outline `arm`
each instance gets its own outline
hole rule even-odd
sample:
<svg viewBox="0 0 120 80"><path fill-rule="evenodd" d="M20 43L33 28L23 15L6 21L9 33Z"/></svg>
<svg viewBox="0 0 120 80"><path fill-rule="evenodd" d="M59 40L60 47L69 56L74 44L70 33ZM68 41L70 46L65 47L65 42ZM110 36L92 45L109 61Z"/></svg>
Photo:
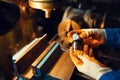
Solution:
<svg viewBox="0 0 120 80"><path fill-rule="evenodd" d="M110 46L118 46L116 47L120 46L120 28L114 28L116 29L107 28L109 29L105 29L106 33L106 38L104 44Z"/></svg>
<svg viewBox="0 0 120 80"><path fill-rule="evenodd" d="M120 70L116 71L111 71L102 75L99 80L120 80Z"/></svg>

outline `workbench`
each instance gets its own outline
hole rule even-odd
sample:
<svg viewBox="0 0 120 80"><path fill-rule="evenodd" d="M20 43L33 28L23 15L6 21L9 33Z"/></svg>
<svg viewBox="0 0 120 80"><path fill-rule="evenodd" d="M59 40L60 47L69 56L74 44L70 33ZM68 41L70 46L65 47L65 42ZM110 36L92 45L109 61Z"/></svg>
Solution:
<svg viewBox="0 0 120 80"><path fill-rule="evenodd" d="M17 67L19 67L18 72L18 74L19 72L21 76L28 79L29 80L31 80L35 74L33 69L33 65L32 64L36 65L36 63L38 64L42 59L43 61L43 57L47 56L47 54L49 54L50 50L52 50L54 44L55 46L55 43L57 43L56 45L59 45L58 48L56 48L55 52L51 53L54 55L51 55L51 59L48 60L49 63L46 65L45 66L43 70L43 71L48 70L50 71L47 71L44 73L52 77L62 80L70 80L71 77L73 73L75 67L70 58L69 51L66 51L62 50L61 46L60 48L60 44L57 38L57 41L55 41L53 40L48 42L47 46L48 44L48 46L43 49L45 51L39 50L43 48L44 45L46 45L45 43L47 43L45 40L46 40L45 37L42 39L38 41L40 42L36 41L39 42L35 45L34 43L34 47L33 47L26 53L25 53L26 51L22 53L22 54L24 53L27 59L23 61L21 61L21 65L24 66L26 65L26 62L30 62L31 61L28 61L32 59L34 54L36 53L39 54L34 61L35 62L31 62L33 63L29 65L29 67L24 71L26 72L20 73L22 69L19 65L19 63ZM56 58L56 61L54 61L54 58ZM53 66L51 67L50 65L52 64ZM13 79L16 80L16 78ZM57 57L56 55L57 53Z"/></svg>
<svg viewBox="0 0 120 80"><path fill-rule="evenodd" d="M63 80L70 80L71 77L75 67L70 58L69 53L65 52L63 52L61 56L50 72L48 74L52 76L53 77ZM31 68L28 70L29 71L23 74L24 76L25 77L29 79L31 79L34 74L33 73ZM48 67L49 67L49 66L48 65Z"/></svg>

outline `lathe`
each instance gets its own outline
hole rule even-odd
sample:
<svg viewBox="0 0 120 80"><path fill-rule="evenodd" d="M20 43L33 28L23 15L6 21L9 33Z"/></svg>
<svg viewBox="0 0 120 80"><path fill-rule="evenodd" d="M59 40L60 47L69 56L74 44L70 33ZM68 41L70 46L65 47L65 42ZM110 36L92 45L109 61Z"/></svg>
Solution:
<svg viewBox="0 0 120 80"><path fill-rule="evenodd" d="M120 27L120 11L119 13L120 0L3 0L1 1L0 2L0 6L3 4L2 1L9 1L5 3L7 3L10 1L17 5L20 9L20 14L19 19L16 24L14 28L5 34L1 34L0 39L0 52L6 53L6 52L12 56L11 60L12 64L8 64L13 71L8 72L12 77L6 80L78 80L76 79L85 80L95 80L90 77L82 73L78 72L71 60L69 54L69 49L72 44L68 42L67 33L73 30L76 30L90 28L113 28ZM99 46L101 47L95 48L96 53L95 56L101 62L115 70L120 68L120 63L120 53L119 55L120 49L118 48L111 47L107 47L104 45ZM4 12L5 13L3 8L0 8L0 13ZM1 58L1 60L6 61L3 63L7 63L7 59ZM2 69L10 70L6 66ZM11 16L9 19L13 20L12 19ZM13 68L11 68L12 65Z"/></svg>

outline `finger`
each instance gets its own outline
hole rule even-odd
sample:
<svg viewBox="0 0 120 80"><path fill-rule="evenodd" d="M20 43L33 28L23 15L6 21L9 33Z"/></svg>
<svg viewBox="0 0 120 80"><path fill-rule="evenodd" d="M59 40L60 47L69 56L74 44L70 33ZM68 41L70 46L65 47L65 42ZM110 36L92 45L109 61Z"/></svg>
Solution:
<svg viewBox="0 0 120 80"><path fill-rule="evenodd" d="M89 50L89 55L90 57L94 57L93 49L91 47Z"/></svg>
<svg viewBox="0 0 120 80"><path fill-rule="evenodd" d="M75 50L74 53L76 56L82 56L84 53L84 51L79 50Z"/></svg>
<svg viewBox="0 0 120 80"><path fill-rule="evenodd" d="M72 52L74 52L72 47L71 49L70 47L70 57L72 61L75 65L75 66L79 66L83 64L82 60L77 57L79 56L77 56Z"/></svg>
<svg viewBox="0 0 120 80"><path fill-rule="evenodd" d="M70 43L74 42L73 41L73 39L72 38L74 33L77 33L79 36L80 39L80 35L82 32L82 30L74 30L70 32L67 34L67 38L68 37Z"/></svg>
<svg viewBox="0 0 120 80"><path fill-rule="evenodd" d="M89 46L88 45L84 45L83 49L84 53L88 55L89 50Z"/></svg>
<svg viewBox="0 0 120 80"><path fill-rule="evenodd" d="M73 53L73 47L70 47L70 57Z"/></svg>
<svg viewBox="0 0 120 80"><path fill-rule="evenodd" d="M74 30L70 32L73 34L76 33L78 34L81 34L81 30Z"/></svg>
<svg viewBox="0 0 120 80"><path fill-rule="evenodd" d="M82 38L83 39L88 37L87 33L85 31L81 31L80 38Z"/></svg>

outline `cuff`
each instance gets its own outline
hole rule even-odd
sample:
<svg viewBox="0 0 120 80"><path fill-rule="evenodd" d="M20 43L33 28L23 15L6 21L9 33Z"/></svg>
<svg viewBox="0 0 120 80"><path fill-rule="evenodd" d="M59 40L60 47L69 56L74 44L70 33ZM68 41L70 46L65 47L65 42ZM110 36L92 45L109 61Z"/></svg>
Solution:
<svg viewBox="0 0 120 80"><path fill-rule="evenodd" d="M99 68L99 71L97 75L96 76L96 80L99 80L103 74L107 73L113 70L109 69L111 68L105 67L107 68Z"/></svg>

